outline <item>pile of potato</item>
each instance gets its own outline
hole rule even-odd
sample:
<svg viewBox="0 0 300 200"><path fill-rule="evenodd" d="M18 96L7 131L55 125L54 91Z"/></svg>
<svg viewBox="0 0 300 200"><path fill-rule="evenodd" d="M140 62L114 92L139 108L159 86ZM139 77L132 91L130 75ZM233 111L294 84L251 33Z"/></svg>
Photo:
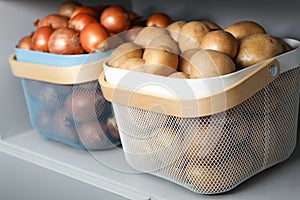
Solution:
<svg viewBox="0 0 300 200"><path fill-rule="evenodd" d="M112 67L149 73L159 75L180 78L205 78L228 74L276 56L292 49L281 39L268 34L261 25L253 21L241 21L234 23L223 29L218 25L210 21L175 21L167 26L167 28L153 27L146 27L135 31L136 35L132 40L128 40L115 48L108 60L107 64Z"/></svg>

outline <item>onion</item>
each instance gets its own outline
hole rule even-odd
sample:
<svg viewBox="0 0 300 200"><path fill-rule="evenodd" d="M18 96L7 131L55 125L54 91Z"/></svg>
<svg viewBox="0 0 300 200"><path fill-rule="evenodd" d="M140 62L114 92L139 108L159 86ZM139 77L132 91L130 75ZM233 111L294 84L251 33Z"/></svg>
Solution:
<svg viewBox="0 0 300 200"><path fill-rule="evenodd" d="M49 46L49 51L50 53L59 54L63 54L67 55L74 54L81 54L83 53L83 49L81 47L79 39L78 32L73 29L69 28L62 28L54 31L49 39L48 48Z"/></svg>
<svg viewBox="0 0 300 200"><path fill-rule="evenodd" d="M48 52L48 45L49 39L54 30L54 29L49 26L44 26L37 28L37 29L34 33L32 37L32 46L34 50L44 52Z"/></svg>
<svg viewBox="0 0 300 200"><path fill-rule="evenodd" d="M68 25L68 18L57 14L50 14L46 16L41 20L38 20L34 23L37 24L37 27L47 26L51 26L53 29L57 29L67 27Z"/></svg>
<svg viewBox="0 0 300 200"><path fill-rule="evenodd" d="M76 90L69 94L65 101L65 108L68 114L73 117L73 119L79 122L89 121L92 119L97 119L96 116L100 116L102 113L104 109L105 100L101 92L92 90Z"/></svg>
<svg viewBox="0 0 300 200"><path fill-rule="evenodd" d="M96 23L98 22L96 18L91 15L87 13L80 13L74 17L73 18L69 20L69 27L74 29L79 32L88 24L91 23Z"/></svg>
<svg viewBox="0 0 300 200"><path fill-rule="evenodd" d="M53 113L47 109L41 109L38 113L37 115L34 123L35 123L39 131L43 131L43 133L47 133L48 134L52 129L52 125Z"/></svg>
<svg viewBox="0 0 300 200"><path fill-rule="evenodd" d="M79 2L75 1L67 1L60 5L60 6L58 10L58 14L62 16L64 16L70 18L70 17L72 13L77 7L81 6L81 4Z"/></svg>
<svg viewBox="0 0 300 200"><path fill-rule="evenodd" d="M80 42L82 46L83 49L89 53L93 52L95 51L97 46L109 37L109 34L105 27L99 23L89 23L80 33Z"/></svg>
<svg viewBox="0 0 300 200"><path fill-rule="evenodd" d="M100 17L100 23L107 28L108 31L114 33L119 33L128 29L130 25L130 21L129 16L126 10L123 8L119 6L109 6L108 8L104 9Z"/></svg>
<svg viewBox="0 0 300 200"><path fill-rule="evenodd" d="M26 36L25 36L18 42L17 47L18 48L26 50L33 50L32 41L32 35L28 35Z"/></svg>
<svg viewBox="0 0 300 200"><path fill-rule="evenodd" d="M76 8L72 13L70 17L70 19L71 19L80 13L87 13L95 17L97 17L97 15L98 11L94 8L90 6L81 6L77 8Z"/></svg>
<svg viewBox="0 0 300 200"><path fill-rule="evenodd" d="M171 19L167 14L163 13L156 13L152 15L147 19L146 24L146 26L151 26L165 28L171 23Z"/></svg>

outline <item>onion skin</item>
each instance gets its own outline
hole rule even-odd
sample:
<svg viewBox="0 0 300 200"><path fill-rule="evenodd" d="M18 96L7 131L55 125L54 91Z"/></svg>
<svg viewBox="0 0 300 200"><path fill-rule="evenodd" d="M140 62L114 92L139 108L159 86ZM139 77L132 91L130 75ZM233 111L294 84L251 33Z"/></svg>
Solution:
<svg viewBox="0 0 300 200"><path fill-rule="evenodd" d="M108 8L104 9L100 17L100 23L110 32L114 33L118 33L122 32L126 30L130 27L130 19L128 14L126 10L123 8L119 6L109 6Z"/></svg>
<svg viewBox="0 0 300 200"><path fill-rule="evenodd" d="M53 119L52 125L53 131L54 136L56 136L66 141L74 143L79 141L79 137L77 133L76 127L73 118L72 120L72 116L69 115L63 107L62 109L60 109L54 114Z"/></svg>
<svg viewBox="0 0 300 200"><path fill-rule="evenodd" d="M33 50L32 41L32 36L30 35L26 35L28 36L25 36L18 42L17 47L18 48L26 50Z"/></svg>
<svg viewBox="0 0 300 200"><path fill-rule="evenodd" d="M44 52L48 52L49 50L48 45L50 37L54 31L54 29L48 26L42 26L44 27L39 27L34 33L32 37L32 46L34 50Z"/></svg>
<svg viewBox="0 0 300 200"><path fill-rule="evenodd" d="M50 14L46 16L41 20L38 20L34 23L37 24L37 27L48 26L49 26L54 29L58 29L63 28L68 26L68 18L57 14Z"/></svg>
<svg viewBox="0 0 300 200"><path fill-rule="evenodd" d="M98 22L96 18L91 15L87 13L81 13L77 15L76 16L69 20L69 27L74 29L79 32L83 30L85 26L89 24L90 23L96 23Z"/></svg>
<svg viewBox="0 0 300 200"><path fill-rule="evenodd" d="M87 150L97 150L107 146L109 146L110 142L108 136L107 138L106 134L108 131L106 125L102 122L92 121L94 122L88 122L84 123L79 127L78 132L79 137L81 142Z"/></svg>
<svg viewBox="0 0 300 200"><path fill-rule="evenodd" d="M67 1L60 5L60 6L58 10L58 14L62 16L64 16L70 18L71 15L75 9L81 6L82 6L79 2L75 1Z"/></svg>
<svg viewBox="0 0 300 200"><path fill-rule="evenodd" d="M79 36L78 32L73 29L69 28L60 28L62 29L55 30L52 34L49 39L48 47L50 53L59 54L69 55L76 54L82 54L83 50L80 44Z"/></svg>
<svg viewBox="0 0 300 200"><path fill-rule="evenodd" d="M78 90L71 93L70 93L65 102L65 108L68 113L75 121L82 122L97 119L97 116L100 116L104 110L105 100L103 96L100 92L91 90Z"/></svg>
<svg viewBox="0 0 300 200"><path fill-rule="evenodd" d="M98 15L98 11L94 8L90 6L81 6L77 8L76 8L71 15L70 18L71 19L80 13L87 13L95 17L99 16Z"/></svg>
<svg viewBox="0 0 300 200"><path fill-rule="evenodd" d="M104 41L109 38L109 34L105 27L99 23L89 23L80 33L80 42L82 47L86 52L90 53L94 52L99 45Z"/></svg>
<svg viewBox="0 0 300 200"><path fill-rule="evenodd" d="M147 19L146 24L146 26L151 26L165 28L171 23L171 19L167 14L163 13L156 13L152 15Z"/></svg>

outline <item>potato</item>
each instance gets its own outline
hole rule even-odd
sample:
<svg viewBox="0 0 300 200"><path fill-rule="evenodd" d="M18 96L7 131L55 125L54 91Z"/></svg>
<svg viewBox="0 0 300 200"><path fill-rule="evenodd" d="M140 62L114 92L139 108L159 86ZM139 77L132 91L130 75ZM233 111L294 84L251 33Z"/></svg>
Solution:
<svg viewBox="0 0 300 200"><path fill-rule="evenodd" d="M261 34L266 33L265 29L259 24L253 21L240 21L235 23L234 23L226 27L224 30L230 33L239 41L251 35L256 34Z"/></svg>
<svg viewBox="0 0 300 200"><path fill-rule="evenodd" d="M135 44L132 42L127 42L118 46L111 54L108 59L107 64L112 67L116 67L117 68L125 62L125 60L132 58L142 58L143 51L139 45Z"/></svg>
<svg viewBox="0 0 300 200"><path fill-rule="evenodd" d="M213 50L200 50L195 53L192 56L190 60L191 65L193 68L190 78L205 78L218 76L228 74L233 72L236 71L235 65L231 58L228 56L220 52Z"/></svg>
<svg viewBox="0 0 300 200"><path fill-rule="evenodd" d="M176 71L176 70L178 66L178 55L172 52L168 47L164 46L160 46L156 48L146 48L143 55L143 59L145 60L145 67L144 65L145 72L153 74L167 76Z"/></svg>
<svg viewBox="0 0 300 200"><path fill-rule="evenodd" d="M279 42L279 44L280 42L283 48L283 51L286 52L287 52L293 49L292 48L292 47L289 46L289 44L285 42L282 38L277 38L277 39Z"/></svg>
<svg viewBox="0 0 300 200"><path fill-rule="evenodd" d="M234 58L236 55L238 48L238 42L232 34L228 32L221 30L215 30L217 31L212 31L206 34L203 38L201 42L201 47L205 49L210 49L218 51L223 53L227 55L232 58Z"/></svg>
<svg viewBox="0 0 300 200"><path fill-rule="evenodd" d="M225 192L235 187L240 183L247 179L250 174L251 176L251 169L252 163L250 159L242 162L240 158L236 157L231 160L227 162L223 162L223 163L217 166L200 165L195 163L189 162L186 167L186 171L185 175L191 186L194 191L208 194L212 194Z"/></svg>
<svg viewBox="0 0 300 200"><path fill-rule="evenodd" d="M208 20L203 20L202 22L206 24L212 31L215 30L222 30L222 28L220 26L213 22Z"/></svg>
<svg viewBox="0 0 300 200"><path fill-rule="evenodd" d="M179 39L178 41L181 52L183 52L189 49L195 48L199 48L203 37L205 37L203 36L209 32L210 32L210 28L204 23L200 21L192 21L183 25L181 29Z"/></svg>
<svg viewBox="0 0 300 200"><path fill-rule="evenodd" d="M133 42L143 48L149 47L148 46L152 40L165 34L168 34L167 30L163 28L155 27L145 27L138 33Z"/></svg>
<svg viewBox="0 0 300 200"><path fill-rule="evenodd" d="M254 34L242 40L240 44L239 51L236 58L236 62L237 66L241 68L245 68L263 61L276 56L284 52L283 46L282 45L277 39L272 36L268 34Z"/></svg>
<svg viewBox="0 0 300 200"><path fill-rule="evenodd" d="M167 28L171 37L177 42L178 42L179 37L181 29L186 23L186 21L180 20L181 21L177 21L170 24Z"/></svg>
<svg viewBox="0 0 300 200"><path fill-rule="evenodd" d="M155 38L151 41L147 47L148 48L158 48L163 46L165 47L173 53L176 54L178 54L179 50L179 47L177 42L173 40L173 38L168 34L163 34L160 36Z"/></svg>
<svg viewBox="0 0 300 200"><path fill-rule="evenodd" d="M195 71L195 68L190 62L191 57L198 51L200 50L200 48L197 48L193 49L189 49L180 54L179 65L178 67L179 71L183 72L184 73L189 77L192 75L190 74L194 74L198 73L193 71Z"/></svg>
<svg viewBox="0 0 300 200"><path fill-rule="evenodd" d="M133 135L128 135L123 139L127 140L126 153L126 157L133 165L136 169L147 172L152 172L170 165L178 160L181 155L182 150L182 140L176 132L172 128L164 127L159 128L148 130L146 134Z"/></svg>
<svg viewBox="0 0 300 200"><path fill-rule="evenodd" d="M119 69L133 70L134 71L142 72L146 71L144 69L145 60L141 58L129 58L119 65Z"/></svg>
<svg viewBox="0 0 300 200"><path fill-rule="evenodd" d="M176 78L188 78L188 77L185 73L181 72L175 72L171 74L167 77Z"/></svg>

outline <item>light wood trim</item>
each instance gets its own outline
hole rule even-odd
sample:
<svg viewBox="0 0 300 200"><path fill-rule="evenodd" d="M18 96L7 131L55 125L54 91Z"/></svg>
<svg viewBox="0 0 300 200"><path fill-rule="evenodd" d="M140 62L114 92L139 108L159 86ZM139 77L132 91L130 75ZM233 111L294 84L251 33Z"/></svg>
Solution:
<svg viewBox="0 0 300 200"><path fill-rule="evenodd" d="M76 84L88 82L98 80L99 76L103 70L103 66L104 58L98 61L84 64L80 65L70 66L65 67L45 65L32 63L22 62L16 60L15 54L13 54L9 57L9 61L12 72L16 77L25 78L35 80L48 82L58 84Z"/></svg>
<svg viewBox="0 0 300 200"><path fill-rule="evenodd" d="M182 100L147 92L139 91L133 91L127 88L122 88L111 85L106 82L104 72L100 75L99 80L104 97L111 102L141 109L148 110L178 117L197 117L210 115L225 111L241 103L250 97L278 77L280 68L278 60L270 59L258 66L246 76L220 93L214 94L213 95L200 97L196 99L186 100ZM269 76L270 67L275 64L278 68L278 72L275 77Z"/></svg>

